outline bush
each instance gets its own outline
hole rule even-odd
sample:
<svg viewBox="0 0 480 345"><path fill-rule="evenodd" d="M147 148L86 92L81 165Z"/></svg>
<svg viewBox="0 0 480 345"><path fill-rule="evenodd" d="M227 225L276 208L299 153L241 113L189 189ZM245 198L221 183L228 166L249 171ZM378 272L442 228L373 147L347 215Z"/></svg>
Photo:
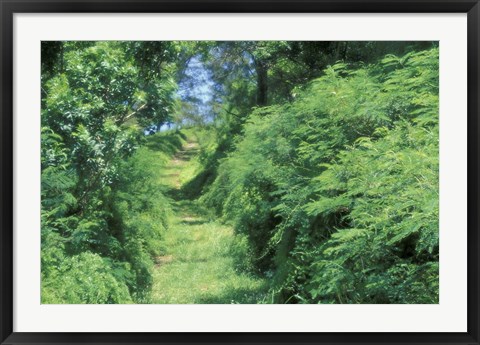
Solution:
<svg viewBox="0 0 480 345"><path fill-rule="evenodd" d="M77 256L69 257L64 258L55 271L55 273L42 278L42 303L47 304L62 304L66 303L77 304L85 303L92 304L132 303L127 286L113 275L114 269L108 262L96 254L85 252Z"/></svg>
<svg viewBox="0 0 480 345"><path fill-rule="evenodd" d="M438 303L438 49L434 49L408 54L402 57L387 56L376 64L352 70L343 62L327 68L323 76L315 80L291 103L257 109L249 117L235 148L219 166L218 176L202 200L234 224L237 232L247 235L254 254L254 260L259 271L266 275L273 274L273 290L278 302L305 303Z"/></svg>

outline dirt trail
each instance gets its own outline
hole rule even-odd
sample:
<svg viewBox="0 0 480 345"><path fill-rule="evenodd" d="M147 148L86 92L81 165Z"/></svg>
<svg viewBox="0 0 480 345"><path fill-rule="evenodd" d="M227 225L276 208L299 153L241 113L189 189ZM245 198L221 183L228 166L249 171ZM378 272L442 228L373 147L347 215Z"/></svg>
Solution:
<svg viewBox="0 0 480 345"><path fill-rule="evenodd" d="M209 213L199 203L184 198L181 190L182 186L181 176L184 169L189 169L196 159L199 152L199 144L194 141L189 141L173 157L168 167L171 172L167 175L163 175L162 181L172 199L173 214L169 229L164 236L164 254L156 258L153 276L152 302L156 304L231 303L255 303L262 298L264 281L240 272L237 268L240 259L235 249L238 244L232 228L215 221Z"/></svg>
<svg viewBox="0 0 480 345"><path fill-rule="evenodd" d="M188 163L190 159L191 155L195 154L199 151L197 142L188 142L183 146L182 150L178 151L174 156L172 160L171 165L175 167L179 167L179 169L171 175L172 179L167 182L178 191L181 187L180 175L181 171L181 167Z"/></svg>

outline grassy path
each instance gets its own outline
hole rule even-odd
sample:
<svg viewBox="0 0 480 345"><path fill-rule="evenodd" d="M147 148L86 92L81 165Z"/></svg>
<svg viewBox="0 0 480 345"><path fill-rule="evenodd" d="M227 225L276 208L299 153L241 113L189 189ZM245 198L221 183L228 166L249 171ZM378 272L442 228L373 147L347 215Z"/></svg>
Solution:
<svg viewBox="0 0 480 345"><path fill-rule="evenodd" d="M166 193L172 199L173 215L169 228L164 238L164 247L166 251L164 255L156 257L156 262L153 279L152 303L159 304L169 303L178 304L209 303L255 303L263 297L264 281L253 277L237 269L238 265L245 259L246 253L241 251L242 245L235 236L231 227L221 224L210 217L208 212L195 201L186 199L182 193L181 188L195 168L199 151L198 143L194 141L187 141L181 150L174 155L170 163L163 169L159 170L159 182L165 187Z"/></svg>

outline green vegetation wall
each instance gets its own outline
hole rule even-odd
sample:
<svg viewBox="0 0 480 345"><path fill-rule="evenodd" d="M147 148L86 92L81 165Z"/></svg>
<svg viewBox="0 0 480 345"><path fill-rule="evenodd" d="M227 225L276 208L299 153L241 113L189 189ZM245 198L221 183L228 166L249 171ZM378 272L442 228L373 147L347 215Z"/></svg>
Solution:
<svg viewBox="0 0 480 345"><path fill-rule="evenodd" d="M259 273L273 278L272 290L277 302L300 303L438 303L438 156L438 48L408 53L400 58L389 54L377 63L351 68L348 64L338 63L324 70L324 75L313 81L289 103L259 108L248 117L240 135L236 139L233 150L220 164L217 177L203 200L216 209L225 220L233 223L237 232L247 236L252 249L252 263Z"/></svg>
<svg viewBox="0 0 480 345"><path fill-rule="evenodd" d="M42 303L118 303L147 302L152 281L151 272L153 265L152 257L158 252L159 242L166 225L166 215L170 205L150 181L148 163L132 157L141 140L138 124L159 123L167 120L174 103L175 82L173 78L175 67L171 60L176 47L163 42L42 42L42 285Z"/></svg>

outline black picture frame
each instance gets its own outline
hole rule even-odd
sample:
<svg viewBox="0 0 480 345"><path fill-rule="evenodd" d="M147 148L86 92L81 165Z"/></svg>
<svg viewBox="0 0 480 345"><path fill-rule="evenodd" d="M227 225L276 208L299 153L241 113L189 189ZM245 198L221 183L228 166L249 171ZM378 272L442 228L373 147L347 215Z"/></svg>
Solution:
<svg viewBox="0 0 480 345"><path fill-rule="evenodd" d="M479 267L479 182L479 131L479 59L480 5L478 0L396 0L392 1L380 0L211 0L119 0L77 0L73 1L61 0L0 0L1 21L0 62L1 66L0 75L1 84L0 101L1 106L0 127L1 148L0 154L0 340L2 344L191 344L271 344L275 343L290 344L479 344ZM468 202L468 331L464 333L19 333L13 332L13 199L14 161L13 148L13 17L15 13L144 13L148 12L175 13L246 13L250 12L265 13L434 13L468 13Z"/></svg>

